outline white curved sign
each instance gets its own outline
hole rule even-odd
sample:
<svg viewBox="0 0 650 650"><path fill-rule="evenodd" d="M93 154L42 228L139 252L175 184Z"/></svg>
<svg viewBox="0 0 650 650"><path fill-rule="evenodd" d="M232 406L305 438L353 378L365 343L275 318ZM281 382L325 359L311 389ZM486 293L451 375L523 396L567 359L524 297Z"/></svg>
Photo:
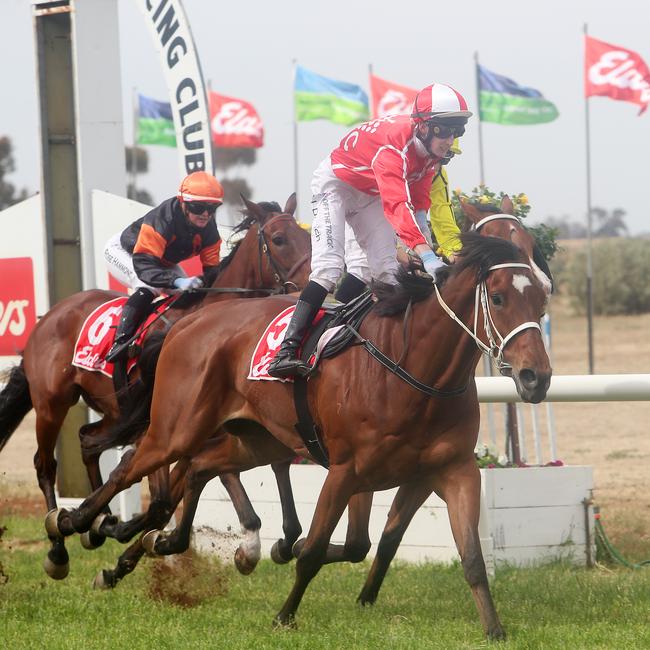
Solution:
<svg viewBox="0 0 650 650"><path fill-rule="evenodd" d="M213 170L209 113L204 84L198 57L184 9L181 0L136 0L144 16L160 55L168 90L175 127L177 144L180 160L181 176L196 171L205 170L209 172Z"/></svg>

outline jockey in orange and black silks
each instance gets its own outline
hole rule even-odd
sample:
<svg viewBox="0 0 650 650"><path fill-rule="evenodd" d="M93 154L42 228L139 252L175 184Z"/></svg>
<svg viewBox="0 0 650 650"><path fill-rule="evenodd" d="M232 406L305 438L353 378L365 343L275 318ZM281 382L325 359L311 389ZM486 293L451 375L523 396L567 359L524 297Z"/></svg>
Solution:
<svg viewBox="0 0 650 650"><path fill-rule="evenodd" d="M188 277L178 263L196 255L200 257L204 275L211 279L220 261L220 238L215 219L215 212L223 202L223 188L214 176L200 170L184 177L176 196L166 200L110 239L105 248L105 257L110 274L127 287L135 289L123 309L114 344L106 358L109 362L115 360L124 349L124 343L130 339L154 297L164 291L168 293L203 287L204 279L198 276Z"/></svg>

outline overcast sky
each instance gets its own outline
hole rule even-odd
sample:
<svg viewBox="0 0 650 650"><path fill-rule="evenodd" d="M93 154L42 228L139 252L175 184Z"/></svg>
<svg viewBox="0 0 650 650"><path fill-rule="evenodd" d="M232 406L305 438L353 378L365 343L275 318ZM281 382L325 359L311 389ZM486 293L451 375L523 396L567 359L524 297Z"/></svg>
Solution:
<svg viewBox="0 0 650 650"><path fill-rule="evenodd" d="M483 123L486 181L493 190L528 193L532 205L531 220L542 221L551 214L584 222L586 207L585 113L583 94L583 25L586 21L591 36L638 52L650 65L650 9L645 1L549 0L543 2L466 0L457 2L335 0L312 2L253 0L234 2L183 0L206 80L210 80L213 90L253 102L265 123L265 144L254 167L242 170L254 191L253 199L284 201L293 189L292 59L320 74L361 85L368 93L368 64L372 64L376 75L416 89L435 81L448 83L464 94L473 110L476 106L474 51L486 68L537 89L558 107L560 118L549 124L530 126L505 126ZM593 206L626 210L630 233L650 232L650 111L638 118L636 105L604 98L590 99ZM27 0L0 0L0 89L0 135L9 135L14 143L17 171L8 179L20 188L38 190L40 157L31 2ZM158 54L135 0L119 0L125 144L132 142L131 107L132 89L166 102L166 87ZM309 184L312 172L346 132L347 128L322 121L299 124L300 215L309 222ZM150 171L140 182L159 202L175 193L179 180L179 166L174 149L150 146ZM473 118L461 143L464 153L448 166L452 186L469 190L479 182L478 128Z"/></svg>

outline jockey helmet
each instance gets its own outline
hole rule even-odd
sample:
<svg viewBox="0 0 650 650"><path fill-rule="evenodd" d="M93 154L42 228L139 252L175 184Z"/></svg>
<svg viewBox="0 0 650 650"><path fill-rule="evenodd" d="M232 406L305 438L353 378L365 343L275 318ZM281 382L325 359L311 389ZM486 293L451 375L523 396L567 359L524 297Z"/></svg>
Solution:
<svg viewBox="0 0 650 650"><path fill-rule="evenodd" d="M181 183L177 196L184 202L192 202L209 203L219 205L223 203L224 193L223 189L221 185L214 176L204 171L197 171L186 176Z"/></svg>
<svg viewBox="0 0 650 650"><path fill-rule="evenodd" d="M441 123L446 125L461 126L466 124L468 118L472 115L463 96L450 86L438 83L434 83L424 88L416 95L411 116L416 123L425 122Z"/></svg>

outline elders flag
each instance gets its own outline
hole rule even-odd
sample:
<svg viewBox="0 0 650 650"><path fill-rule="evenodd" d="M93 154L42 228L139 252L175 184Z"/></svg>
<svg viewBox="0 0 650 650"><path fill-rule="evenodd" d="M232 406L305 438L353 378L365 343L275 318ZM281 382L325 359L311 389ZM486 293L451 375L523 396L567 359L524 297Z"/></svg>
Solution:
<svg viewBox="0 0 650 650"><path fill-rule="evenodd" d="M371 113L373 118L379 118L395 114L410 114L417 92L417 90L403 86L390 82L371 74L370 79L371 103Z"/></svg>
<svg viewBox="0 0 650 650"><path fill-rule="evenodd" d="M262 147L264 143L264 131L263 124L255 108L247 101L221 95L214 92L209 92L209 100L212 141L216 147L229 148L235 147L252 148Z"/></svg>
<svg viewBox="0 0 650 650"><path fill-rule="evenodd" d="M586 36L585 45L585 96L607 96L615 100L626 101L637 104L641 107L639 115L645 111L650 101L650 72L647 66L639 54L630 50Z"/></svg>

